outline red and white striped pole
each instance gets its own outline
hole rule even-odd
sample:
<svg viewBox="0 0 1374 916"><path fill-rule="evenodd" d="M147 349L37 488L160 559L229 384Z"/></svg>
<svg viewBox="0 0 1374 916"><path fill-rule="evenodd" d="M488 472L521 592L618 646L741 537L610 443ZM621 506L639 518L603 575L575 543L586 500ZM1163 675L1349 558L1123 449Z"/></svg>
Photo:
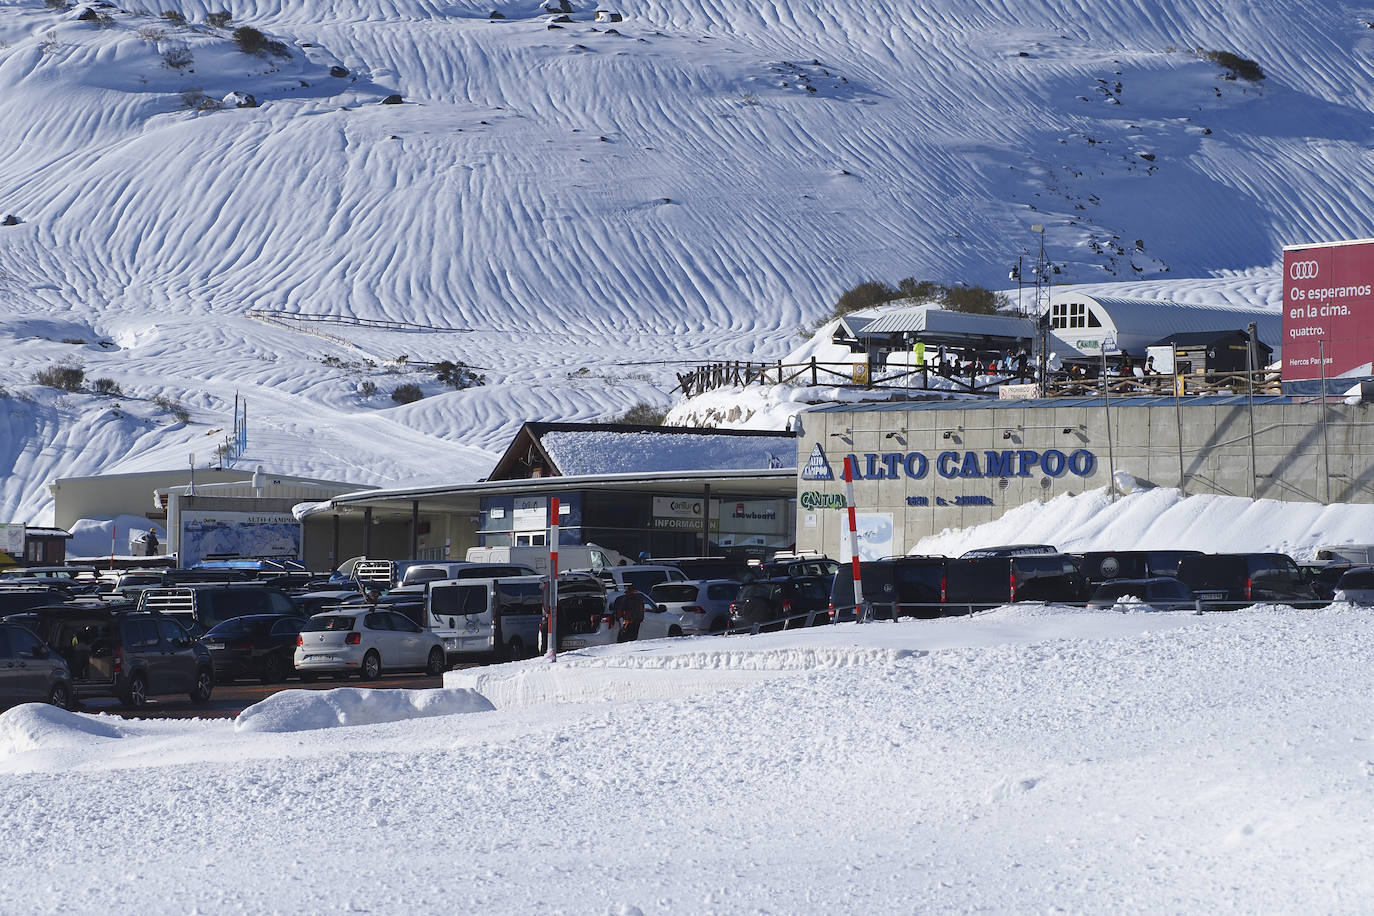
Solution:
<svg viewBox="0 0 1374 916"><path fill-rule="evenodd" d="M550 506L549 545L550 550L549 579L549 620L548 625L549 643L547 657L551 662L556 660L557 638L558 578L559 516L560 503L559 498L552 496Z"/></svg>
<svg viewBox="0 0 1374 916"><path fill-rule="evenodd" d="M847 506L851 560L851 571L855 601L855 613L857 621L862 622L866 619L862 590L861 575L852 470L850 455L844 458L844 474L846 501Z"/></svg>

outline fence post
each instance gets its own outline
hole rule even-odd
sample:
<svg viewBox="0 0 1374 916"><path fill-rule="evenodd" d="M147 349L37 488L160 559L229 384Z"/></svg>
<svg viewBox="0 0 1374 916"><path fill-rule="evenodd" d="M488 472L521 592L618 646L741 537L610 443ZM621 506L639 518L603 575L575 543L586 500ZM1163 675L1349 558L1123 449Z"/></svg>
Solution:
<svg viewBox="0 0 1374 916"><path fill-rule="evenodd" d="M814 355L810 359L811 386L814 387L818 384L816 359Z"/></svg>

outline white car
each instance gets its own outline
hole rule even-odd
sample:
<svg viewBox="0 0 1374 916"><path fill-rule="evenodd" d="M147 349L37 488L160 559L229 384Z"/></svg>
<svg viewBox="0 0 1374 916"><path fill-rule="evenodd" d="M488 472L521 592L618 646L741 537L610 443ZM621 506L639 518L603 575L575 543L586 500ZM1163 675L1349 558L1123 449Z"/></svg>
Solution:
<svg viewBox="0 0 1374 916"><path fill-rule="evenodd" d="M1342 574L1336 584L1333 600L1337 602L1347 602L1364 605L1374 604L1374 566L1353 567Z"/></svg>
<svg viewBox="0 0 1374 916"><path fill-rule="evenodd" d="M392 611L360 606L348 609L341 608L311 617L299 633L294 659L295 667L303 682L310 682L323 673L344 679L356 671L363 680L376 680L383 671L418 670L430 675L440 675L447 667L443 641L408 618Z"/></svg>
<svg viewBox="0 0 1374 916"><path fill-rule="evenodd" d="M729 606L739 593L741 582L729 579L665 582L653 586L650 593L650 602L639 631L639 639L696 635L724 631L730 623Z"/></svg>

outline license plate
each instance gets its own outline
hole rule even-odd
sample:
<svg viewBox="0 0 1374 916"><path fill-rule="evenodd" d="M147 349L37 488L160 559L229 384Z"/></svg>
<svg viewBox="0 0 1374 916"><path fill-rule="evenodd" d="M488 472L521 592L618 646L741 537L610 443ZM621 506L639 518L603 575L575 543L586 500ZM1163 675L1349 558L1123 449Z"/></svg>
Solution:
<svg viewBox="0 0 1374 916"><path fill-rule="evenodd" d="M1225 591L1199 591L1194 593L1196 598L1207 601L1216 601L1223 600L1226 596Z"/></svg>
<svg viewBox="0 0 1374 916"><path fill-rule="evenodd" d="M305 661L309 662L312 661L332 661L336 660L336 656L323 654L313 654L305 656Z"/></svg>
<svg viewBox="0 0 1374 916"><path fill-rule="evenodd" d="M205 648L209 650L221 650L225 648L225 644L221 643L206 643Z"/></svg>
<svg viewBox="0 0 1374 916"><path fill-rule="evenodd" d="M562 649L573 649L582 648L587 646L587 641L582 639L562 639Z"/></svg>

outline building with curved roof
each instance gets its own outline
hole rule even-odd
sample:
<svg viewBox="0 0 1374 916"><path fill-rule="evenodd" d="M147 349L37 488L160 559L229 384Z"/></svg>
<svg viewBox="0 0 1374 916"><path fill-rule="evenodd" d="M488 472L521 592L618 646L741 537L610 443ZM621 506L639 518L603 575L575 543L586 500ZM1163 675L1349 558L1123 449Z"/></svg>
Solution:
<svg viewBox="0 0 1374 916"><path fill-rule="evenodd" d="M1256 323L1258 339L1271 347L1278 357L1282 335L1282 315L1277 311L1185 304L1167 300L1154 300L1090 295L1066 289L1054 295L1049 302L1050 334L1061 346L1051 345L1054 350L1069 359L1099 358L1106 340L1108 352L1117 349L1143 355L1147 347L1172 334L1238 330L1244 332L1250 323Z"/></svg>

